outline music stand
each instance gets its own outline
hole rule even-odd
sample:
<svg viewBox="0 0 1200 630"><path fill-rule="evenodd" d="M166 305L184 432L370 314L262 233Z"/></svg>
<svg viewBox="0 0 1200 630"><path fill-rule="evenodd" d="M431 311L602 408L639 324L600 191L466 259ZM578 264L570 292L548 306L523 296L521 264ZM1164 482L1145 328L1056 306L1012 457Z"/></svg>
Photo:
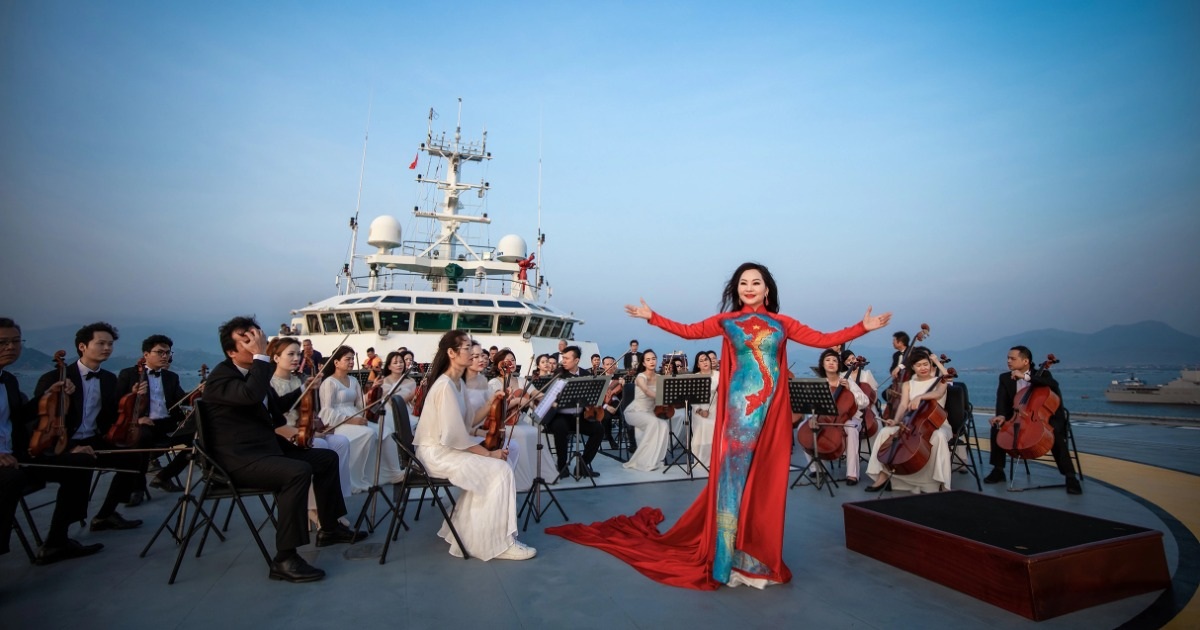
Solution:
<svg viewBox="0 0 1200 630"><path fill-rule="evenodd" d="M674 433L669 426L670 419L668 418L669 443L673 443L667 451L674 452L676 444L682 449L663 470L663 475L674 466L679 466L690 478L694 479L694 468L697 464L704 466L690 448L692 436L692 405L710 403L711 383L711 375L695 373L661 378L658 383L655 401L657 405L675 405L680 402L685 404L685 425L688 439L686 443L682 442ZM686 470L680 461L682 458L686 464Z"/></svg>
<svg viewBox="0 0 1200 630"><path fill-rule="evenodd" d="M527 531L530 515L539 523L542 517L549 509L552 504L558 508L565 522L569 519L542 474L542 459L541 455L544 445L539 437L536 449L535 477L517 514L518 520L526 508L530 510L526 515L522 531ZM545 415L551 413L551 406L566 385L566 381L561 380L543 391L544 396L537 406L529 411L535 424L540 426ZM543 506L540 495L544 490L550 497L550 501Z"/></svg>
<svg viewBox="0 0 1200 630"><path fill-rule="evenodd" d="M812 378L810 379L793 379L788 382L792 414L837 416L837 409L827 380L822 378ZM814 433L814 447L808 465L800 471L800 475L795 479L790 488L799 486L810 485L819 491L823 487L827 488L832 498L834 496L833 487L838 485L816 452L816 440L820 430L832 430L818 426ZM810 481L807 476L810 470L816 475L816 481ZM807 422L808 418L800 421Z"/></svg>
<svg viewBox="0 0 1200 630"><path fill-rule="evenodd" d="M394 514L399 519L399 507L384 491L380 483L381 461L383 457L385 434L385 422L388 411L383 407L389 404L398 414L393 419L393 433L395 422L410 422L405 401L395 394L404 379L400 379L377 401L363 410L364 415L371 406L376 406L378 415L376 419L377 427L376 457L373 481L353 528L356 533L361 530L362 523L366 522L368 532L373 533L382 520L375 518L378 497L382 497L388 507L388 512ZM372 514L368 517L368 509Z"/></svg>
<svg viewBox="0 0 1200 630"><path fill-rule="evenodd" d="M559 408L579 408L579 412L575 414L576 428L576 447L568 456L566 466L572 477L577 481L586 475L595 488L596 483L591 473L591 466L583 459L583 441L581 431L582 411L585 407L601 405L610 377L604 376L580 376L565 380L565 385L557 400ZM573 460L576 467L571 467Z"/></svg>

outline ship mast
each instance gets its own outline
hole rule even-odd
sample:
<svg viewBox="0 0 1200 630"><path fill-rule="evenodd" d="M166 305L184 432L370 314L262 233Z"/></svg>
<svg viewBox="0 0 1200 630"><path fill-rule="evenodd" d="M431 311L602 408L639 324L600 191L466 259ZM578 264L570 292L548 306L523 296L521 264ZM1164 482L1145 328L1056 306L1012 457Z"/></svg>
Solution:
<svg viewBox="0 0 1200 630"><path fill-rule="evenodd" d="M373 104L373 94L369 104L360 167L360 175L357 194L355 212L350 221L352 235L346 263L343 268L342 275L347 283L344 291L341 286L341 277L338 281L338 294L347 294L354 293L356 289L353 279L358 230L358 222L361 206L362 193L365 170L365 162L369 133L369 129Z"/></svg>

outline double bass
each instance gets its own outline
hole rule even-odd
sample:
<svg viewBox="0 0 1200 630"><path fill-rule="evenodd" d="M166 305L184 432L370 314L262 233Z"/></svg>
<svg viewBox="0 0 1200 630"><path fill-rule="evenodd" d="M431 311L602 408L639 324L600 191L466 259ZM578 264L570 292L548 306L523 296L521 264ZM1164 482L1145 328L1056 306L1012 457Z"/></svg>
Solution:
<svg viewBox="0 0 1200 630"><path fill-rule="evenodd" d="M107 441L119 448L131 448L138 444L142 429L138 423L138 419L146 416L149 412L149 400L146 365L144 357L137 362L138 377L138 382L133 391L121 397L118 406L118 419L109 430L105 436ZM146 394L141 393L143 387L147 390Z"/></svg>
<svg viewBox="0 0 1200 630"><path fill-rule="evenodd" d="M1027 459L1035 459L1043 456L1050 451L1054 443L1054 431L1048 420L1061 408L1061 398L1049 387L1030 384L1014 396L1014 409L1013 418L1004 422L998 430L996 438L997 445L1012 456ZM1038 375L1059 361L1054 354L1049 354L1047 360L1039 366Z"/></svg>
<svg viewBox="0 0 1200 630"><path fill-rule="evenodd" d="M65 425L65 417L71 400L66 393L66 377L65 350L59 350L54 355L58 376L59 387L57 392L46 392L39 401L39 418L38 425L32 435L29 444L29 454L33 457L38 457L50 450L56 455L63 453L69 440Z"/></svg>
<svg viewBox="0 0 1200 630"><path fill-rule="evenodd" d="M919 343L925 340L930 334L930 326L926 323L922 323L913 340L909 343L901 357L898 373L884 393L885 404L884 418L893 418L896 413L903 383L912 378L912 371L906 367L913 348Z"/></svg>

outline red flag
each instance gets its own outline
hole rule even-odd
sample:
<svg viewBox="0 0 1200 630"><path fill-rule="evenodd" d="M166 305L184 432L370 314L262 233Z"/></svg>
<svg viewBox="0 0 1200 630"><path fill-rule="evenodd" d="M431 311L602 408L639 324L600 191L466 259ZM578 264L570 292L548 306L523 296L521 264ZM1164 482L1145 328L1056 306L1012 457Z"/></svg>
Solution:
<svg viewBox="0 0 1200 630"><path fill-rule="evenodd" d="M418 162L419 152L414 156L414 159L410 164L408 168L411 170L415 170L417 166Z"/></svg>

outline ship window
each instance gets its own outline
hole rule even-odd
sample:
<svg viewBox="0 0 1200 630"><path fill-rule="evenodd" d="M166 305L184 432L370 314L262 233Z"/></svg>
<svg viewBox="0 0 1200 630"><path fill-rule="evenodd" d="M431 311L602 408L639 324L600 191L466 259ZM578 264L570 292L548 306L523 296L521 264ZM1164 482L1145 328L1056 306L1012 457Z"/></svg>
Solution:
<svg viewBox="0 0 1200 630"><path fill-rule="evenodd" d="M362 301L362 298L358 298L357 297L353 298L347 299L342 302L342 304L353 304Z"/></svg>
<svg viewBox="0 0 1200 630"><path fill-rule="evenodd" d="M535 316L529 318L529 324L528 331L530 335L535 336L539 336L539 330L541 326L542 322L542 318Z"/></svg>
<svg viewBox="0 0 1200 630"><path fill-rule="evenodd" d="M562 331L564 322L560 320L553 320L554 324L547 336L554 338L562 338Z"/></svg>
<svg viewBox="0 0 1200 630"><path fill-rule="evenodd" d="M517 308L522 309L525 307L521 302L508 300L500 300L497 302L500 307L511 308Z"/></svg>
<svg viewBox="0 0 1200 630"><path fill-rule="evenodd" d="M387 296L382 298L382 303L394 303L411 304L411 296Z"/></svg>
<svg viewBox="0 0 1200 630"><path fill-rule="evenodd" d="M321 328L318 316L314 314L306 314L307 330L308 334L313 334L321 332Z"/></svg>
<svg viewBox="0 0 1200 630"><path fill-rule="evenodd" d="M452 298L432 297L416 297L416 304L433 305L453 305L454 301Z"/></svg>
<svg viewBox="0 0 1200 630"><path fill-rule="evenodd" d="M382 297L377 295L378 296L373 296L364 298L360 301L364 304L371 303L378 301Z"/></svg>
<svg viewBox="0 0 1200 630"><path fill-rule="evenodd" d="M458 317L457 329L470 332L491 332L493 325L493 316L482 314L460 314Z"/></svg>
<svg viewBox="0 0 1200 630"><path fill-rule="evenodd" d="M571 322L566 322L562 332L562 338L567 339L571 339L572 330L574 324Z"/></svg>
<svg viewBox="0 0 1200 630"><path fill-rule="evenodd" d="M525 319L523 316L515 315L500 315L498 318L498 333L503 334L520 334L523 330Z"/></svg>
<svg viewBox="0 0 1200 630"><path fill-rule="evenodd" d="M339 326L339 331L343 333L354 332L354 327L352 315L348 312L337 312L337 318Z"/></svg>
<svg viewBox="0 0 1200 630"><path fill-rule="evenodd" d="M379 316L381 328L386 328L394 332L406 332L409 330L410 316L410 312L390 311L380 311Z"/></svg>
<svg viewBox="0 0 1200 630"><path fill-rule="evenodd" d="M359 330L365 332L375 331L375 323L373 311L355 311L355 317Z"/></svg>
<svg viewBox="0 0 1200 630"><path fill-rule="evenodd" d="M336 318L333 313L321 313L321 319L324 331L325 333L333 333L338 330Z"/></svg>
<svg viewBox="0 0 1200 630"><path fill-rule="evenodd" d="M433 331L448 331L452 329L453 323L453 314L446 312L416 312L414 319L414 332Z"/></svg>
<svg viewBox="0 0 1200 630"><path fill-rule="evenodd" d="M460 298L458 301L459 305L463 306L480 307L494 307L495 303L491 300L479 299L474 299Z"/></svg>
<svg viewBox="0 0 1200 630"><path fill-rule="evenodd" d="M550 337L552 328L553 328L554 320L546 318L543 323L540 331L538 336L546 337Z"/></svg>

